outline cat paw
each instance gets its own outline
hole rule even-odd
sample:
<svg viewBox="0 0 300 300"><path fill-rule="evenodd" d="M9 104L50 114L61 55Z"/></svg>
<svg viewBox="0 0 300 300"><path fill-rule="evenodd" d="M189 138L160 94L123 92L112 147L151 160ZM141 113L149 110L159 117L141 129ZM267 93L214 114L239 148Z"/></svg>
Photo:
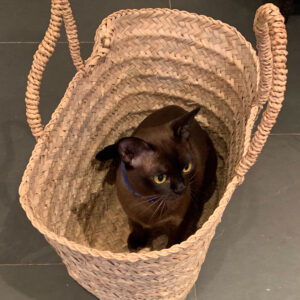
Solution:
<svg viewBox="0 0 300 300"><path fill-rule="evenodd" d="M147 245L147 236L141 236L137 237L134 233L131 233L128 237L127 243L129 251L131 252L135 252L143 248Z"/></svg>

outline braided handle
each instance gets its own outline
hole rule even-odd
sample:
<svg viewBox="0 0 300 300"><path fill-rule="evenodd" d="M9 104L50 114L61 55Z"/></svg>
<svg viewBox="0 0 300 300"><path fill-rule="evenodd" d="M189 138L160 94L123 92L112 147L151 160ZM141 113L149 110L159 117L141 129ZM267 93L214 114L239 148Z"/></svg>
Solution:
<svg viewBox="0 0 300 300"><path fill-rule="evenodd" d="M267 101L267 106L263 114L259 125L250 143L248 150L236 168L236 172L242 179L249 169L255 162L267 139L281 109L284 98L284 94L286 87L286 78L287 71L286 67L287 55L286 47L287 43L287 36L284 22L284 18L280 13L279 8L272 4L265 4L257 10L254 22L254 29L256 37L258 53L260 65L260 79L258 91L258 102L261 108Z"/></svg>
<svg viewBox="0 0 300 300"><path fill-rule="evenodd" d="M47 64L53 53L58 39L60 36L60 29L63 19L65 25L71 56L76 69L79 70L84 67L80 54L80 49L76 25L73 17L71 8L68 0L51 0L51 14L49 26L43 39L34 55L33 62L28 77L26 95L25 100L27 121L34 137L35 137L37 141L43 132L43 126L41 122L41 117L39 112L40 88L42 77Z"/></svg>

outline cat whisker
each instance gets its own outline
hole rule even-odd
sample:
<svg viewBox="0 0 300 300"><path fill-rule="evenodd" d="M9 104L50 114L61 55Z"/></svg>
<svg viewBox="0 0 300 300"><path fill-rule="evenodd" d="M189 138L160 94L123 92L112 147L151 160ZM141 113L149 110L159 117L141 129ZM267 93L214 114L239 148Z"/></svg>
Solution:
<svg viewBox="0 0 300 300"><path fill-rule="evenodd" d="M164 201L164 197L162 197L159 199L159 203L151 217L149 221L151 222L151 221L155 215L159 212L160 208ZM158 203L157 200L156 203Z"/></svg>
<svg viewBox="0 0 300 300"><path fill-rule="evenodd" d="M194 183L194 181L199 172L200 171L198 171L194 172L194 173L189 179L190 184L191 182Z"/></svg>
<svg viewBox="0 0 300 300"><path fill-rule="evenodd" d="M189 176L189 180L192 180L196 177L197 173L196 171L190 178Z"/></svg>
<svg viewBox="0 0 300 300"><path fill-rule="evenodd" d="M159 209L157 210L161 213L159 213L159 218L161 218L163 208L165 201L166 200L162 200L160 206L159 204Z"/></svg>
<svg viewBox="0 0 300 300"><path fill-rule="evenodd" d="M199 172L200 171L195 171L189 179L189 180L193 180Z"/></svg>
<svg viewBox="0 0 300 300"><path fill-rule="evenodd" d="M151 216L149 220L149 222L151 222L154 216L155 216L160 204L161 204L161 201L154 211Z"/></svg>
<svg viewBox="0 0 300 300"><path fill-rule="evenodd" d="M166 207L166 202L164 199L163 202L162 208L160 212L159 218L161 218L163 215L165 211Z"/></svg>
<svg viewBox="0 0 300 300"><path fill-rule="evenodd" d="M162 195L156 194L151 194L153 195L149 195L143 196L148 199L148 198L152 198L159 197Z"/></svg>
<svg viewBox="0 0 300 300"><path fill-rule="evenodd" d="M147 211L148 209L153 208L156 206L154 205L160 204L161 201L165 198L164 196L160 196L155 202L149 203L149 205L147 205L147 207L140 213L143 213Z"/></svg>
<svg viewBox="0 0 300 300"><path fill-rule="evenodd" d="M148 204L150 205L145 206L145 207L141 212L141 214L143 214L148 211L154 208L156 207L154 206L158 203L157 202L153 202L153 203Z"/></svg>
<svg viewBox="0 0 300 300"><path fill-rule="evenodd" d="M154 204L159 200L161 196L158 196L160 197L155 197L147 199L139 199L141 200L137 203L131 206L133 208L135 208L142 205L148 205L153 206L153 204ZM156 199L157 198L157 200L157 201L152 202L150 201Z"/></svg>
<svg viewBox="0 0 300 300"><path fill-rule="evenodd" d="M152 210L150 209L154 207L154 205L150 205L152 206L145 207L140 213L142 215L146 212L150 210Z"/></svg>
<svg viewBox="0 0 300 300"><path fill-rule="evenodd" d="M191 178L189 181L190 186L191 185L195 182L195 178Z"/></svg>

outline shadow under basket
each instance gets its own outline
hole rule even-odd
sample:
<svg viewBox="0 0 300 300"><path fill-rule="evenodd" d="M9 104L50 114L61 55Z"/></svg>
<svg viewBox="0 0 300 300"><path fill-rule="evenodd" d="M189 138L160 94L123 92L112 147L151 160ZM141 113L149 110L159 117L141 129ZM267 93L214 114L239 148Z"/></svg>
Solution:
<svg viewBox="0 0 300 300"><path fill-rule="evenodd" d="M29 74L26 96L26 112L29 124L37 142L23 177L19 191L21 204L31 222L46 238L61 257L70 275L84 287L100 299L185 299L196 280L211 240L235 188L242 182L247 171L253 165L267 138L281 108L286 84L286 33L283 18L276 6L267 4L259 8L253 25L257 41L258 57L252 47L235 28L208 17L177 10L159 9L126 10L117 12L106 18L97 30L92 54L84 63L81 58L75 23L67 0L52 0L51 19L48 30L35 55L32 68ZM189 110L200 104L202 108L196 119L210 136L218 153L217 189L206 205L196 233L183 242L166 249L151 251L146 249L138 253L128 253L126 242L129 231L127 219L118 201L114 187L104 183L107 168L99 169L93 158L99 150L123 136L129 135L140 122L153 111L170 104L175 104ZM38 108L39 100L39 89L43 73L59 37L60 26L64 20L72 59L78 71L70 83L64 96L47 126L43 128ZM252 134L253 124L265 105L265 109L256 132Z"/></svg>

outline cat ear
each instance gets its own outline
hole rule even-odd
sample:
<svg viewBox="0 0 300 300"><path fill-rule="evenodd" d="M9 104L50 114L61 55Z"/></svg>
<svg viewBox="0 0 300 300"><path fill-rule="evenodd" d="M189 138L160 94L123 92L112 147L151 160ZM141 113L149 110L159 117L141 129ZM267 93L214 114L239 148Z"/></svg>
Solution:
<svg viewBox="0 0 300 300"><path fill-rule="evenodd" d="M113 158L118 157L118 153L117 148L115 144L111 145L109 145L107 146L96 155L96 159L100 161L105 161Z"/></svg>
<svg viewBox="0 0 300 300"><path fill-rule="evenodd" d="M139 138L135 137L127 137L119 140L117 144L118 146L118 151L120 156L123 161L133 167L136 167L142 163L142 158L144 153L148 151L152 151L151 146L143 140Z"/></svg>
<svg viewBox="0 0 300 300"><path fill-rule="evenodd" d="M198 107L182 116L178 118L174 121L172 121L172 125L171 125L174 132L174 136L177 138L182 139L188 139L190 135L191 126L195 116L199 111L200 110L200 106L198 106Z"/></svg>

